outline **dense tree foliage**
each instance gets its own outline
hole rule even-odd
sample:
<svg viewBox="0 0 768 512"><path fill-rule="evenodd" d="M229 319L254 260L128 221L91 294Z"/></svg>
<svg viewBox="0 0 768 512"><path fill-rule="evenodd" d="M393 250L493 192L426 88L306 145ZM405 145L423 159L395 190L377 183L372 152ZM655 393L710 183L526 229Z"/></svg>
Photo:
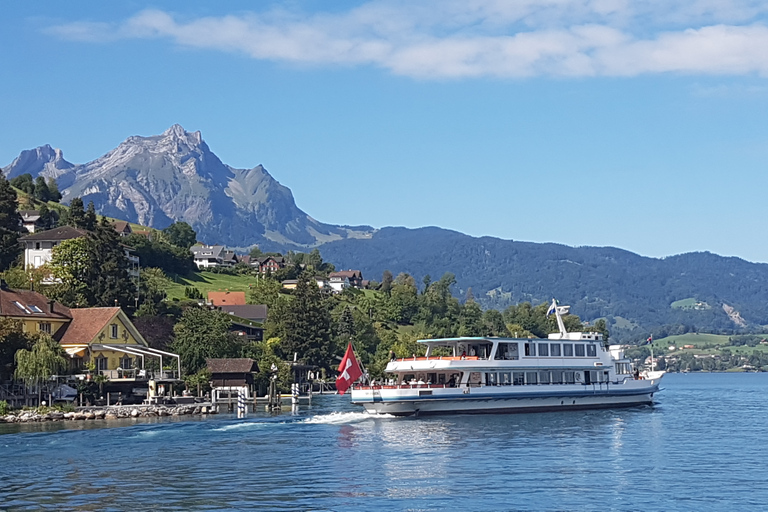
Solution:
<svg viewBox="0 0 768 512"><path fill-rule="evenodd" d="M207 358L233 357L238 355L238 344L235 336L229 329L231 321L228 315L219 311L200 308L188 308L182 315L179 321L174 327L174 340L170 348L180 356L183 370L185 374L196 373L205 367Z"/></svg>
<svg viewBox="0 0 768 512"><path fill-rule="evenodd" d="M331 315L312 274L306 271L299 278L285 321L285 336L282 344L283 354L290 359L295 354L304 363L324 368L330 368L334 350L331 338Z"/></svg>
<svg viewBox="0 0 768 512"><path fill-rule="evenodd" d="M402 228L384 228L367 240L340 240L322 245L322 256L343 268L358 268L366 275L380 275L384 269L396 270L407 269L419 283L424 277L455 273L457 296L465 296L467 288L472 287L476 301L485 308L503 309L510 305L526 302L536 304L550 301L554 296L589 321L604 318L615 340L632 342L647 337L649 330L661 329L696 328L709 332L735 334L742 330L723 310L723 303L732 306L748 323L747 329L768 325L768 265L704 253L691 253L659 259L643 257L624 250L607 247L570 247L562 245L521 242L487 237L477 238L437 228L408 229ZM674 301L693 297L709 306L701 309L672 307Z"/></svg>
<svg viewBox="0 0 768 512"><path fill-rule="evenodd" d="M22 252L22 248L18 240L22 233L23 228L21 224L21 218L17 211L18 205L16 192L11 186L2 173L0 173L0 271L6 270L14 263Z"/></svg>
<svg viewBox="0 0 768 512"><path fill-rule="evenodd" d="M189 224L185 222L175 222L162 231L167 240L170 244L184 249L188 249L196 243L196 238L197 234Z"/></svg>
<svg viewBox="0 0 768 512"><path fill-rule="evenodd" d="M191 251L187 248L171 244L161 239L150 239L140 234L131 234L123 239L124 244L135 250L136 254L139 258L142 266L159 268L168 274L184 275L196 269Z"/></svg>
<svg viewBox="0 0 768 512"><path fill-rule="evenodd" d="M71 307L104 306L119 306L132 309L135 305L137 289L128 272L128 261L118 235L110 221L103 217L95 230L87 236L63 242L54 248L51 261L47 266L53 275L59 278L61 282L51 287L47 292L53 298Z"/></svg>
<svg viewBox="0 0 768 512"><path fill-rule="evenodd" d="M62 197L57 184L54 178L50 178L46 181L44 177L40 176L33 180L31 174L26 173L10 179L10 184L14 187L33 197L39 201L46 202L50 201L59 202Z"/></svg>
<svg viewBox="0 0 768 512"><path fill-rule="evenodd" d="M32 345L34 341L33 337L23 331L23 326L21 321L4 317L0 319L0 381L4 381L12 377L14 373L15 363L15 354L22 349L29 349Z"/></svg>

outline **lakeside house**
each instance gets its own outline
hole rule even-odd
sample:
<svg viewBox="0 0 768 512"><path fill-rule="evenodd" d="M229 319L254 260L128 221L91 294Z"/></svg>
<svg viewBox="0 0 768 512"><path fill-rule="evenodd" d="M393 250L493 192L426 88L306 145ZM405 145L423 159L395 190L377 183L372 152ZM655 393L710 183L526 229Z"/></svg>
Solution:
<svg viewBox="0 0 768 512"><path fill-rule="evenodd" d="M251 266L257 269L260 274L266 274L268 273L273 274L286 266L286 259L281 256L263 256L251 261Z"/></svg>
<svg viewBox="0 0 768 512"><path fill-rule="evenodd" d="M24 247L24 269L38 268L51 261L53 253L53 248L65 241L89 236L90 232L86 230L69 226L59 226L59 227L26 235L19 238ZM129 274L133 277L139 277L140 258L135 254L134 249L125 245L121 245L129 264Z"/></svg>
<svg viewBox="0 0 768 512"><path fill-rule="evenodd" d="M39 229L40 211L36 210L18 210L22 222L22 226L30 233L34 233L35 231Z"/></svg>
<svg viewBox="0 0 768 512"><path fill-rule="evenodd" d="M60 343L68 358L69 371L74 374L84 372L90 362L95 366L94 375L102 375L109 380L105 390L128 396L147 388L149 379L172 384L180 379L180 357L176 354L151 348L120 307L69 308L34 291L10 289L0 280L0 317L21 321L23 331L29 333L47 333ZM158 365L147 364L154 360ZM174 369L165 369L169 364Z"/></svg>
<svg viewBox="0 0 768 512"><path fill-rule="evenodd" d="M259 372L259 368L257 362L249 358L229 358L227 359L206 359L206 365L211 374L211 398L213 403L219 403L223 401L236 402L239 393L243 392L247 400L252 400L255 395L255 374Z"/></svg>
<svg viewBox="0 0 768 512"><path fill-rule="evenodd" d="M364 288L368 283L363 278L362 274L360 270L346 270L344 271L333 272L329 274L328 285L337 293L339 293L350 287L358 289Z"/></svg>
<svg viewBox="0 0 768 512"><path fill-rule="evenodd" d="M193 255L194 262L199 269L218 267L232 267L238 263L238 258L234 251L227 250L225 246L217 245L196 245L189 248Z"/></svg>

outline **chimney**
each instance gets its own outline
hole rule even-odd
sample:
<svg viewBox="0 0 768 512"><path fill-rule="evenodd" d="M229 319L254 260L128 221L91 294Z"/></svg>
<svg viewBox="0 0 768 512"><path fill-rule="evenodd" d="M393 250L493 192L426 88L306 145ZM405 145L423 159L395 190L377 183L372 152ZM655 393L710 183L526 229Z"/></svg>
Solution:
<svg viewBox="0 0 768 512"><path fill-rule="evenodd" d="M4 290L5 291L9 290L9 288L7 282L6 283L5 279L0 279L0 290Z"/></svg>
<svg viewBox="0 0 768 512"><path fill-rule="evenodd" d="M54 306L55 302L54 300L50 300L48 301L49 309L49 313L54 313Z"/></svg>

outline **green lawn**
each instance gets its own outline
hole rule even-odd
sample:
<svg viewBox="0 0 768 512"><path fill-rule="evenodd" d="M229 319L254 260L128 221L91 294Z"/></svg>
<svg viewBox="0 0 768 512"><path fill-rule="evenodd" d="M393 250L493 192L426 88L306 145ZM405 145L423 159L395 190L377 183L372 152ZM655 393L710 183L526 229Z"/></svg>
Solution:
<svg viewBox="0 0 768 512"><path fill-rule="evenodd" d="M219 274L211 272L194 272L188 275L172 278L174 282L166 291L168 300L178 299L183 301L185 298L184 293L185 287L196 287L206 298L209 291L246 291L246 300L248 296L249 285L254 284L256 280L256 276L242 276L223 274Z"/></svg>
<svg viewBox="0 0 768 512"><path fill-rule="evenodd" d="M687 298L672 302L671 308L675 309L679 308L686 309L691 309L695 306L697 302L695 298Z"/></svg>
<svg viewBox="0 0 768 512"><path fill-rule="evenodd" d="M709 354L719 354L722 349L726 349L735 354L742 354L751 355L755 349L762 351L768 351L768 345L757 345L756 347L742 346L731 346L729 343L730 336L700 333L687 333L682 335L672 336L653 341L654 350L658 350L661 353L668 353L668 346L676 346L676 353ZM681 349L686 345L693 345L695 349ZM715 346L719 346L720 350L716 349Z"/></svg>

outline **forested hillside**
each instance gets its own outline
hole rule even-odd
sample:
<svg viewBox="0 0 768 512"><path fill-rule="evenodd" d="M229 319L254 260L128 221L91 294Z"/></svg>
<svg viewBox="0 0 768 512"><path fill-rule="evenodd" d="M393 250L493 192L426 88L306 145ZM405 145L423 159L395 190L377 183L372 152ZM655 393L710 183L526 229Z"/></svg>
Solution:
<svg viewBox="0 0 768 512"><path fill-rule="evenodd" d="M587 321L605 317L616 336L626 337L664 325L673 326L668 332L700 329L715 332L736 332L768 323L768 265L704 253L692 253L660 259L643 257L625 250L607 247L573 247L557 244L520 242L489 237L477 238L438 228L384 228L368 240L344 240L323 245L321 249L324 259L335 263L338 268L359 268L370 279L379 279L383 271L408 272L419 282L427 275L440 276L447 272L455 274L457 282L454 292L463 299L470 287L475 298L485 307L503 308L523 301L544 302L554 297L573 306L572 311ZM692 299L705 305L699 308L675 308L671 304L682 299ZM723 304L734 309L745 322L740 326L724 311Z"/></svg>

